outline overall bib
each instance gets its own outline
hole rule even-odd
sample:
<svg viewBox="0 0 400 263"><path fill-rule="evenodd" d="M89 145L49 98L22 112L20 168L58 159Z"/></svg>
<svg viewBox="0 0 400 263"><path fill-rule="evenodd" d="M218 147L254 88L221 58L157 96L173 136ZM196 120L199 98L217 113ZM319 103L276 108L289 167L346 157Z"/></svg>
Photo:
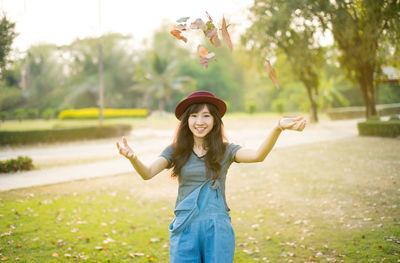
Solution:
<svg viewBox="0 0 400 263"><path fill-rule="evenodd" d="M170 234L170 263L233 263L235 245L235 238L229 214L226 210L224 201L218 183L210 187L211 180L208 180L196 189L183 200L178 205L175 209L175 217L169 226Z"/></svg>

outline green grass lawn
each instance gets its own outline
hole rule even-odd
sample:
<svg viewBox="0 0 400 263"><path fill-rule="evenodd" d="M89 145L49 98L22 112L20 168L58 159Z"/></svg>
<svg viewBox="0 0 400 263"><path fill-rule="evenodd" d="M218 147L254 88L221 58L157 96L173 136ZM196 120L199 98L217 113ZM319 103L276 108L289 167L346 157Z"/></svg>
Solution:
<svg viewBox="0 0 400 263"><path fill-rule="evenodd" d="M400 177L400 140L368 137L353 138L273 150L263 163L249 164L233 164L228 174L227 195L236 236L236 247L235 262L400 262ZM6 262L99 262L168 262L168 224L172 220L177 181L169 178L168 171L149 181L142 181L135 173L110 177L77 181L54 185L0 192L0 259Z"/></svg>

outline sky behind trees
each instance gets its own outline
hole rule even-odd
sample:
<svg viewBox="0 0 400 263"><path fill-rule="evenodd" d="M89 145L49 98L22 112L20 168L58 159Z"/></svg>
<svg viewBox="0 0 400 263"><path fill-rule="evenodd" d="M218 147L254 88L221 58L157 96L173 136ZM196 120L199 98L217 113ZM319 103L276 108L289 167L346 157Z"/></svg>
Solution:
<svg viewBox="0 0 400 263"><path fill-rule="evenodd" d="M188 16L193 20L199 17L206 21L206 10L217 21L221 21L223 14L234 26L230 29L233 39L237 39L247 26L247 10L254 0L207 0L197 1L171 0L167 1L147 0L143 1L133 0L87 0L83 1L77 0L0 0L0 8L12 22L16 22L16 30L19 34L14 43L14 48L23 51L33 44L44 43L53 43L59 45L67 45L77 38L93 37L110 32L115 32L132 35L135 40L139 45L144 38L150 38L155 30L159 27L164 19L173 22L181 17Z"/></svg>

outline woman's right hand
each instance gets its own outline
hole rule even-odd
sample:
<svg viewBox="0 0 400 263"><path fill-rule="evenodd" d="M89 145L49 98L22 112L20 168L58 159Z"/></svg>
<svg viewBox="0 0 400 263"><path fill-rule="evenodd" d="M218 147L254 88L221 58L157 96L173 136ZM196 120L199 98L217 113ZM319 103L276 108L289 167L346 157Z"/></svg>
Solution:
<svg viewBox="0 0 400 263"><path fill-rule="evenodd" d="M127 140L124 136L123 138L122 136L123 146L122 148L117 140L116 144L120 154L131 160L136 158L136 155L130 147L127 142Z"/></svg>

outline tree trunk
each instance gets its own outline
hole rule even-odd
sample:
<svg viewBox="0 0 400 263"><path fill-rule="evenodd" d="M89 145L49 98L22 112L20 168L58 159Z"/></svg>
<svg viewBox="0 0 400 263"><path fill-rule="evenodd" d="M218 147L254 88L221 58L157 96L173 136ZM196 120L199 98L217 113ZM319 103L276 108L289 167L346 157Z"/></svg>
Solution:
<svg viewBox="0 0 400 263"><path fill-rule="evenodd" d="M359 71L363 73L361 75L358 79L359 84L362 92L366 108L366 119L368 119L372 117L377 115L375 99L374 93L373 72L373 70L363 69Z"/></svg>
<svg viewBox="0 0 400 263"><path fill-rule="evenodd" d="M312 90L314 90L310 87L306 86L307 92L311 107L310 106L311 114L311 122L318 122L318 118L317 105L313 97Z"/></svg>

